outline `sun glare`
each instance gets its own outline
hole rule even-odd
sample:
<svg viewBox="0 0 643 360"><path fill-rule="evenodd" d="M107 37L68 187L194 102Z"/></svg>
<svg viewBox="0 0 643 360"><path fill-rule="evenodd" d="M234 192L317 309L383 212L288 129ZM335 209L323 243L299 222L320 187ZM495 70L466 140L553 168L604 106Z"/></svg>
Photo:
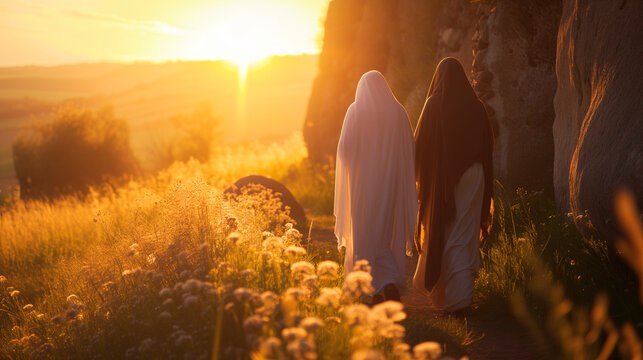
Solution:
<svg viewBox="0 0 643 360"><path fill-rule="evenodd" d="M190 39L190 46L189 57L196 59L224 59L236 63L240 71L240 78L243 79L247 73L247 67L251 64L272 55L314 53L318 51L314 41L314 34L309 31L301 31L311 26L310 21L304 15L311 10L307 7L296 2L289 2L241 0L217 5L207 9L203 9L203 15L196 26L197 30Z"/></svg>
<svg viewBox="0 0 643 360"><path fill-rule="evenodd" d="M208 8L203 8L199 16L192 17L192 25L195 30L186 35L184 58L195 59L226 60L235 64L238 70L238 123L241 128L245 126L248 72L250 67L268 57L276 55L294 55L308 53L315 53L319 51L315 42L316 31L303 31L302 29L318 29L318 23L311 24L311 19L305 15L311 12L311 3L284 0L277 1L239 0L215 4ZM315 2L319 8L323 2Z"/></svg>

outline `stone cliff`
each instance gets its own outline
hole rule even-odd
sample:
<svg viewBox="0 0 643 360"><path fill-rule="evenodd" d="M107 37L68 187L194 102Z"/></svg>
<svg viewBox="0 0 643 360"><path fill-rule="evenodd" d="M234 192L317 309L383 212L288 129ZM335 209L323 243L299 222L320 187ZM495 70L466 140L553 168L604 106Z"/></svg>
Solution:
<svg viewBox="0 0 643 360"><path fill-rule="evenodd" d="M511 190L518 186L551 188L553 156L553 139L551 129L554 117L553 103L556 81L554 72L556 35L560 16L560 2L548 0L520 2L508 0L473 2L466 0L421 2L410 0L333 0L330 4L326 21L326 30L318 75L314 84L304 128L304 134L311 158L320 159L334 155L345 111L353 100L355 87L362 73L375 68L384 73L398 99L406 108L413 125L417 122L435 66L444 56L455 56L461 60L494 122L497 141L495 156L496 173L503 185Z"/></svg>
<svg viewBox="0 0 643 360"><path fill-rule="evenodd" d="M554 181L558 206L562 212L572 211L575 217L587 213L595 229L601 234L611 237L617 232L612 212L614 191L620 187L626 187L633 191L638 200L640 210L643 202L643 27L640 22L643 17L643 1L611 1L569 0L564 2L563 15L558 35L557 65L558 85L554 103L556 114L553 130L555 142Z"/></svg>
<svg viewBox="0 0 643 360"><path fill-rule="evenodd" d="M454 56L461 60L478 95L482 99L493 122L496 139L494 162L496 176L509 194L518 186L554 192L560 210L578 215L587 212L602 237L610 238L615 230L611 213L613 191L621 185L633 190L642 206L643 190L643 40L643 2L630 0L535 0L427 1L405 0L332 0L327 14L324 44L304 126L304 135L311 159L320 160L334 157L345 111L353 100L357 81L364 72L375 68L384 74L397 98L406 108L413 126L417 122L436 63L445 56Z"/></svg>

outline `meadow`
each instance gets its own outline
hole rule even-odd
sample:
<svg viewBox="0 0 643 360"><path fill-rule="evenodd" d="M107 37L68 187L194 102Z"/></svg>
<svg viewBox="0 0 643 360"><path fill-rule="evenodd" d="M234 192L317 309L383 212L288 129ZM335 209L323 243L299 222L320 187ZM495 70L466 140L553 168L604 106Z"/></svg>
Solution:
<svg viewBox="0 0 643 360"><path fill-rule="evenodd" d="M210 160L178 162L157 174L112 187L96 188L84 197L23 201L15 194L4 194L0 215L0 357L12 359L68 358L273 359L436 359L470 353L470 346L483 336L485 329L470 329L466 318L440 315L427 321L408 319L402 304L389 302L370 308L361 303L372 291L369 266L365 263L344 279L341 256L332 240L312 237L293 228L292 221L273 193L246 193L235 199L223 196L223 190L243 175L260 174L282 181L309 212L313 227L332 227L333 167L309 163L301 135L295 134L285 141L216 147ZM625 359L634 356L643 318L636 292L636 279L619 260L609 256L606 244L580 236L569 217L558 215L547 194L520 191L508 194L498 185L494 230L482 249L483 265L476 283L476 312L491 317L506 314L508 309L528 326L546 358L605 358L617 350Z"/></svg>
<svg viewBox="0 0 643 360"><path fill-rule="evenodd" d="M51 119L53 110L71 103L91 108L111 105L117 117L124 117L131 130L132 146L135 153L146 165L152 162L147 158L151 148L170 137L173 131L171 118L190 114L204 103L212 107L212 114L220 120L220 128L226 135L221 141L228 145L257 139L270 140L287 138L292 132L300 130L317 64L318 55L299 55L295 56L274 56L250 65L244 84L240 84L237 65L224 61L183 61L159 63L140 62L136 63L105 63L65 65L49 67L41 66L0 67L0 186L13 183L14 172L12 160L11 145L21 131L39 121ZM241 114L239 108L248 109Z"/></svg>

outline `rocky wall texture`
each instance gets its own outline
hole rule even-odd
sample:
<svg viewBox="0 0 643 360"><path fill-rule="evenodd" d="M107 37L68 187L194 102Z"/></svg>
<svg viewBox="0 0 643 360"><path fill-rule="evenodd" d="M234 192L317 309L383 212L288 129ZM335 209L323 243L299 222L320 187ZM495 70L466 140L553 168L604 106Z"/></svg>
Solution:
<svg viewBox="0 0 643 360"><path fill-rule="evenodd" d="M496 139L494 157L495 175L507 189L512 190L519 186L534 189L551 189L553 169L553 143L552 126L554 118L553 98L556 90L555 63L557 30L560 18L561 8L559 1L544 0L528 1L497 1L492 5L482 5L476 12L477 23L472 42L472 78L475 90L486 105L488 113L493 122Z"/></svg>
<svg viewBox="0 0 643 360"><path fill-rule="evenodd" d="M391 34L395 33L395 17L396 1L386 0L332 0L329 5L325 23L324 42L320 56L318 73L314 82L303 130L310 158L322 162L328 157L334 157L345 113L348 107L353 101L357 83L362 74L373 69L385 72L389 58Z"/></svg>
<svg viewBox="0 0 643 360"><path fill-rule="evenodd" d="M620 187L627 187L636 195L640 209L643 204L643 28L643 2L631 0L608 1L604 0L565 0L558 35L557 64L556 68L558 81L554 104L556 114L553 130L555 143L554 181L557 204L562 212L572 211L576 217L587 212L595 230L603 237L610 238L616 234L616 226L612 212L614 191Z"/></svg>
<svg viewBox="0 0 643 360"><path fill-rule="evenodd" d="M455 56L461 60L494 122L496 134L495 165L497 177L510 191L519 186L534 188L552 188L553 140L551 129L554 117L553 100L556 84L554 68L556 36L560 15L560 1L542 0L523 2L504 0L472 2L468 0L442 1L384 0L333 0L330 4L326 21L326 31L318 75L315 81L304 126L304 135L311 158L318 160L334 155L345 111L353 100L355 87L362 73L375 68L383 72L398 99L406 108L412 123L417 122L436 63L445 56Z"/></svg>

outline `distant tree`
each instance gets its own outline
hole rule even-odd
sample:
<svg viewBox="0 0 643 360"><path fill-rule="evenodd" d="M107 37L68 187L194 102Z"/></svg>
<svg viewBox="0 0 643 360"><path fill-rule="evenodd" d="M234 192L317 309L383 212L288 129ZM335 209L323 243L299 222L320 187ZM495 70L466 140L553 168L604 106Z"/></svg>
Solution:
<svg viewBox="0 0 643 360"><path fill-rule="evenodd" d="M20 194L22 198L49 197L87 192L90 187L101 185L108 181L137 173L139 167L130 145L130 131L127 123L123 119L115 118L112 107L105 107L95 111L73 106L67 106L57 110L52 120L37 124L21 134L14 142L12 147L15 171L20 185Z"/></svg>
<svg viewBox="0 0 643 360"><path fill-rule="evenodd" d="M186 161L193 158L202 162L209 160L214 148L221 136L219 128L220 124L220 119L213 114L212 105L208 102L203 102L197 106L193 112L189 114L178 114L168 119L173 131L169 138L157 138L152 144L150 151L155 163L158 168L164 168L176 161Z"/></svg>

